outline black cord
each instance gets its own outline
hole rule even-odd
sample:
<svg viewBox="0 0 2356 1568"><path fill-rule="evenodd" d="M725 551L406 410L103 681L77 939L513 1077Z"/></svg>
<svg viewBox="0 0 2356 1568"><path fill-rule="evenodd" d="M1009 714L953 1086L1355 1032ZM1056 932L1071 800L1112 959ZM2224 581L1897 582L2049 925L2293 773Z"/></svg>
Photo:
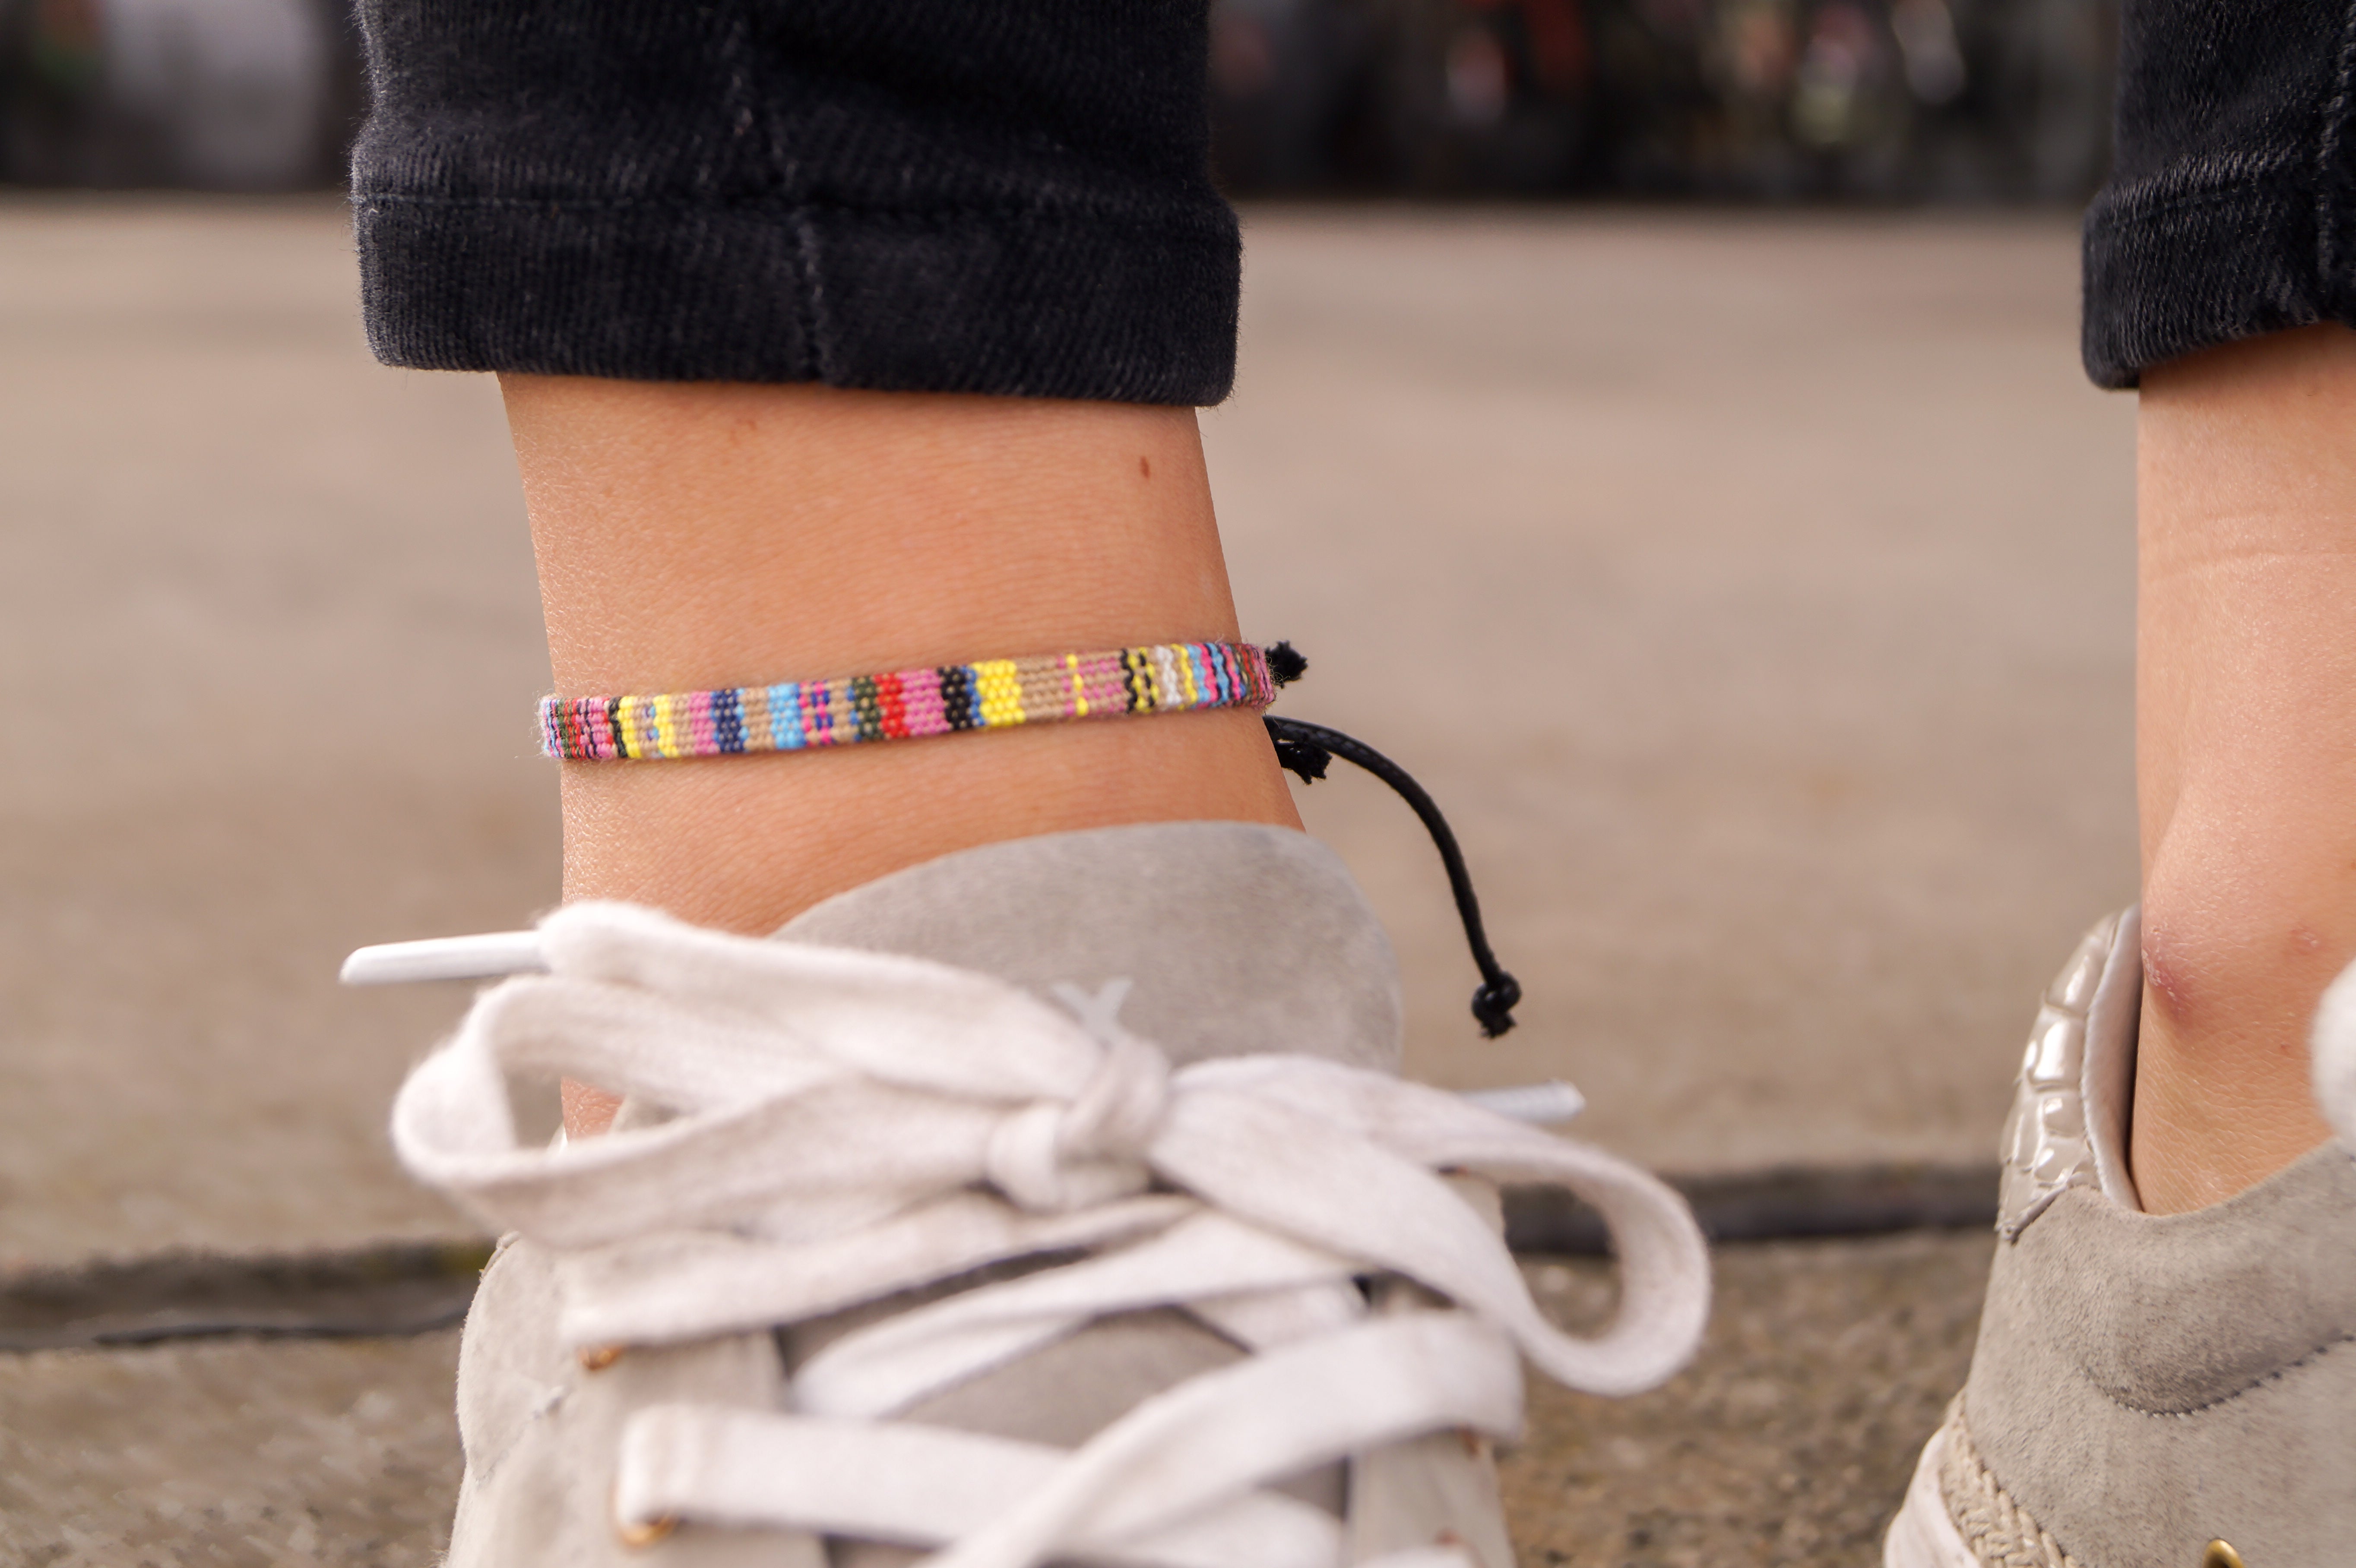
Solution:
<svg viewBox="0 0 2356 1568"><path fill-rule="evenodd" d="M1370 747L1335 730L1299 720L1263 715L1280 764L1308 783L1324 777L1330 757L1339 756L1374 774L1404 799L1422 821L1440 855L1472 954L1484 982L1473 994L1470 1008L1487 1038L1495 1039L1515 1027L1512 1010L1523 996L1517 981L1499 965L1488 943L1469 872L1454 835L1432 798L1403 769ZM1306 663L1287 645L1279 645L1296 677ZM1271 668L1278 664L1271 649Z"/></svg>

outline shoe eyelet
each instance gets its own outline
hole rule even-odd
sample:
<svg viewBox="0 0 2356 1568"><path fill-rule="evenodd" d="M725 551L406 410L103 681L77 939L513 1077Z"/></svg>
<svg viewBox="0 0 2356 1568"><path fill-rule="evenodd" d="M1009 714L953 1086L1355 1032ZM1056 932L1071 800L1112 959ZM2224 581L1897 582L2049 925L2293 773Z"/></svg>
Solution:
<svg viewBox="0 0 2356 1568"><path fill-rule="evenodd" d="M678 1527L680 1520L674 1516L664 1516L649 1521L638 1522L616 1520L616 1535L626 1548L640 1550L653 1546L669 1536Z"/></svg>
<svg viewBox="0 0 2356 1568"><path fill-rule="evenodd" d="M585 1371L594 1372L605 1371L620 1360L625 1349L618 1344L581 1348L577 1352L578 1364Z"/></svg>
<svg viewBox="0 0 2356 1568"><path fill-rule="evenodd" d="M2228 1542L2222 1539L2212 1539L2208 1543L2202 1555L2201 1568L2246 1568L2244 1561L2236 1550Z"/></svg>

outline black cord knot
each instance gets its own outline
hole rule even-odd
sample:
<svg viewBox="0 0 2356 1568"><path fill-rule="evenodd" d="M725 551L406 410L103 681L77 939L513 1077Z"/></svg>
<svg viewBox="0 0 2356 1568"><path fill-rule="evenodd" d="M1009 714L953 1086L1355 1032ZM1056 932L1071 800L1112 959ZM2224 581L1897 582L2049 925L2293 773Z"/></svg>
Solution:
<svg viewBox="0 0 2356 1568"><path fill-rule="evenodd" d="M1509 973L1501 972L1494 979L1486 981L1473 993L1470 1009L1482 1027L1484 1038L1496 1039L1515 1026L1511 1011L1523 997L1518 981Z"/></svg>
<svg viewBox="0 0 2356 1568"><path fill-rule="evenodd" d="M1299 680L1309 669L1308 660L1287 641L1280 641L1263 650L1271 677L1280 688Z"/></svg>
<svg viewBox="0 0 2356 1568"><path fill-rule="evenodd" d="M1305 783L1313 783L1325 777L1333 753L1312 742L1277 734L1273 739L1280 765L1296 774Z"/></svg>

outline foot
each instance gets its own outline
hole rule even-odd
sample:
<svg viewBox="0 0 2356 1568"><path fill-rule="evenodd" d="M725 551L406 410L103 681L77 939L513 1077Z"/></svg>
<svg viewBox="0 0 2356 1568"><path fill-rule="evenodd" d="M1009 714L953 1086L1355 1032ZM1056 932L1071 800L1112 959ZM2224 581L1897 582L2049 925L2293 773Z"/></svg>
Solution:
<svg viewBox="0 0 2356 1568"><path fill-rule="evenodd" d="M2126 1159L2143 979L2136 913L2097 925L2049 990L2029 1043L2006 1139L1998 1247L1970 1379L1924 1453L1884 1550L1888 1568L2270 1568L2343 1560L2356 1533L2356 1177L2347 1145L2329 1143L2227 1201L2180 1215L2145 1214ZM2342 981L2341 1051L2329 1051L2332 1009L2317 1033L2318 1063L2340 1063L2356 1090L2356 988Z"/></svg>
<svg viewBox="0 0 2356 1568"><path fill-rule="evenodd" d="M455 1037L402 1091L394 1135L410 1168L507 1233L467 1321L458 1396L467 1470L449 1560L455 1567L787 1561L811 1568L923 1551L957 1568L1026 1568L1045 1561L1164 1568L1334 1568L1371 1563L1511 1564L1487 1449L1519 1425L1519 1354L1571 1387L1625 1394L1662 1381L1691 1353L1706 1316L1706 1256L1689 1214L1665 1187L1614 1159L1397 1078L1399 1009L1389 947L1339 864L1299 833L1239 824L1199 823L1057 835L954 854L829 900L764 942L699 929L626 904L571 905L490 961L547 969L487 991ZM1603 1212L1622 1264L1620 1315L1598 1339L1568 1338L1537 1313L1499 1237L1495 1180L1558 1182ZM584 1079L626 1093L615 1132L542 1151L517 1146L503 1085L509 1073Z"/></svg>

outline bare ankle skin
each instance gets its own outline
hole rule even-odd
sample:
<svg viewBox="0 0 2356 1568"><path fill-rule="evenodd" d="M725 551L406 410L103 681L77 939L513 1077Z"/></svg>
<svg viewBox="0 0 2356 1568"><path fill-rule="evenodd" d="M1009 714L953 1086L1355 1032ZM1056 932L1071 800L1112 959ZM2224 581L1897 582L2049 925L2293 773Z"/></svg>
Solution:
<svg viewBox="0 0 2356 1568"><path fill-rule="evenodd" d="M510 376L501 378L535 541L556 692L568 696L675 690L1238 634L1193 411L1113 404L845 391L809 386L668 384ZM1258 715L1223 710L776 755L691 761L563 763L564 896L633 900L708 925L763 934L820 900L894 870L980 844L1055 831L1158 820L1225 819L1300 825ZM612 1102L568 1085L567 1126L578 1135L605 1125Z"/></svg>
<svg viewBox="0 0 2356 1568"><path fill-rule="evenodd" d="M2131 1166L2147 1211L2173 1214L2222 1200L2289 1164L2329 1136L2309 1093L2307 1033L2322 989L2356 955L2356 334L2332 325L2206 351L2146 374L2139 419L2138 757L2146 978L2131 1136Z"/></svg>

